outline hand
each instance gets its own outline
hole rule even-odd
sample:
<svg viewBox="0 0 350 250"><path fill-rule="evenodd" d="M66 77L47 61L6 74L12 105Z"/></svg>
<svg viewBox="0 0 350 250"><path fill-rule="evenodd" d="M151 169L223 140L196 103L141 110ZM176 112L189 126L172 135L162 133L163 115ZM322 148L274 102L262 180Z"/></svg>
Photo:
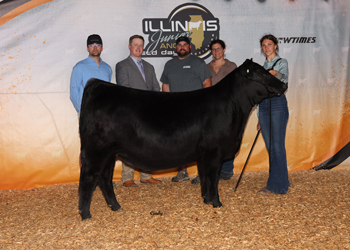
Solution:
<svg viewBox="0 0 350 250"><path fill-rule="evenodd" d="M279 72L275 70L270 70L269 73L276 77L279 75Z"/></svg>
<svg viewBox="0 0 350 250"><path fill-rule="evenodd" d="M261 126L260 128L260 122L258 122L257 125L257 130L260 130Z"/></svg>
<svg viewBox="0 0 350 250"><path fill-rule="evenodd" d="M164 84L163 82L162 87L162 92L170 92L170 89L169 84Z"/></svg>

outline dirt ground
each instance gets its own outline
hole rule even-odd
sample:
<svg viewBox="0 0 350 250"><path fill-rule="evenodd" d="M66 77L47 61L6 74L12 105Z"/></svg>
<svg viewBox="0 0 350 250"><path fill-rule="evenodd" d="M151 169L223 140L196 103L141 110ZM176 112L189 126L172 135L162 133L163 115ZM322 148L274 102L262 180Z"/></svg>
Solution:
<svg viewBox="0 0 350 250"><path fill-rule="evenodd" d="M136 188L124 188L119 181L114 190L123 209L114 213L108 208L99 188L94 192L91 207L92 220L82 221L78 212L78 183L58 185L27 190L14 190L0 191L0 249L350 249L350 171L346 170L292 171L289 176L291 187L286 195L263 196L256 193L267 183L268 171L245 172L236 193L232 190L239 176L237 174L230 181L219 181L219 194L223 207L214 209L211 205L204 204L200 194L200 187L192 185L189 181L173 184L168 176L161 178L163 182L157 185L141 184Z"/></svg>

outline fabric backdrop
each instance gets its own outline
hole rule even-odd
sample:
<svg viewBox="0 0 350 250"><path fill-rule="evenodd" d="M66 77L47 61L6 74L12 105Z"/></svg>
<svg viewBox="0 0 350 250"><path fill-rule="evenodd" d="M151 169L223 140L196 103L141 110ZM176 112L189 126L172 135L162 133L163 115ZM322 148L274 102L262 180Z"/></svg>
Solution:
<svg viewBox="0 0 350 250"><path fill-rule="evenodd" d="M260 50L259 40L264 34L273 33L279 40L279 55L289 61L289 88L286 94L290 112L287 130L286 143L288 166L289 171L310 169L330 159L350 142L349 56L350 4L349 0L231 0L201 0L185 2L178 0L167 1L161 0L127 0L106 0L102 1L82 0L69 1L59 0L48 1L42 0L2 0L0 4L0 167L0 189L21 189L62 183L79 182L79 167L78 160L80 145L78 130L78 117L69 98L69 87L72 68L77 62L87 57L86 42L88 35L95 33L101 35L104 45L102 57L114 70L115 64L129 55L128 38L136 33L145 37L145 52L144 59L154 65L158 80L161 75L164 65L172 56L176 36L190 31L194 44L192 53L210 62L211 58L208 46L212 38L218 37L227 43L226 57L240 66L248 57L263 65L264 58ZM235 160L235 174L241 171L256 134L257 115L254 108L249 119L240 150ZM250 158L247 172L268 169L268 156L261 135ZM344 154L338 167L349 169L348 153ZM120 179L121 163L116 161L114 180ZM175 175L176 169L158 172L154 175ZM194 165L189 172L194 175L197 171ZM111 80L115 84L115 74Z"/></svg>

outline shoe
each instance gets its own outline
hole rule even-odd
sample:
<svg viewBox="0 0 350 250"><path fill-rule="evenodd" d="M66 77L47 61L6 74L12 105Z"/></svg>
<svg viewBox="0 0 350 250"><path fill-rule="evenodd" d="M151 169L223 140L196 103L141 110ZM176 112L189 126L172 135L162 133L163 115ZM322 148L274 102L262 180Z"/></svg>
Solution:
<svg viewBox="0 0 350 250"><path fill-rule="evenodd" d="M160 183L163 181L155 179L152 177L150 179L146 180L140 180L141 183L146 184L155 184Z"/></svg>
<svg viewBox="0 0 350 250"><path fill-rule="evenodd" d="M187 171L183 170L180 170L175 177L172 178L172 182L180 182L185 181L190 179Z"/></svg>
<svg viewBox="0 0 350 250"><path fill-rule="evenodd" d="M220 175L219 180L230 180L233 175L233 173L228 173L220 172Z"/></svg>
<svg viewBox="0 0 350 250"><path fill-rule="evenodd" d="M194 179L191 180L191 184L195 185L199 185L200 183L200 178L198 174Z"/></svg>
<svg viewBox="0 0 350 250"><path fill-rule="evenodd" d="M262 195L273 195L274 193L270 191L265 188L261 189L258 193Z"/></svg>
<svg viewBox="0 0 350 250"><path fill-rule="evenodd" d="M130 180L123 183L124 188L125 187L137 187L137 184L132 180Z"/></svg>

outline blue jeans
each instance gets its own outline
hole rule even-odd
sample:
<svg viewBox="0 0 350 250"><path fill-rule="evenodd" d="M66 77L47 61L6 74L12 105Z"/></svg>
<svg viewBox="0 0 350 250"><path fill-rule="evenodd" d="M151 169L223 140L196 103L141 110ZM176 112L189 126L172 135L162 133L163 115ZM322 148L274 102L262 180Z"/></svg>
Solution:
<svg viewBox="0 0 350 250"><path fill-rule="evenodd" d="M223 163L222 167L221 172L228 174L233 174L233 170L234 166L233 164L234 160L234 157L233 157L229 159L226 159Z"/></svg>
<svg viewBox="0 0 350 250"><path fill-rule="evenodd" d="M274 193L281 194L286 194L290 185L288 178L288 174L285 144L286 128L289 116L287 101L285 95L283 95L271 98L271 152L270 149L270 100L268 99L263 100L259 105L259 120L262 134L267 148L269 152L270 167L269 172L269 178L267 184L266 189Z"/></svg>

